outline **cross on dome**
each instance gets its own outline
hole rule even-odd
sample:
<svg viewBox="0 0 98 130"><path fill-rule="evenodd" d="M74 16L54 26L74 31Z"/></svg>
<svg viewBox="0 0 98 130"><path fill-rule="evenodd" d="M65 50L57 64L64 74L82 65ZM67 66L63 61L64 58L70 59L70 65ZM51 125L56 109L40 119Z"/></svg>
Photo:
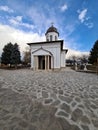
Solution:
<svg viewBox="0 0 98 130"><path fill-rule="evenodd" d="M47 30L45 34L46 35L50 32L54 32L58 34L59 37L59 33L57 29L57 27L56 29L53 25L54 23L52 21L51 25Z"/></svg>
<svg viewBox="0 0 98 130"><path fill-rule="evenodd" d="M51 26L55 25L53 24L55 23L51 22Z"/></svg>

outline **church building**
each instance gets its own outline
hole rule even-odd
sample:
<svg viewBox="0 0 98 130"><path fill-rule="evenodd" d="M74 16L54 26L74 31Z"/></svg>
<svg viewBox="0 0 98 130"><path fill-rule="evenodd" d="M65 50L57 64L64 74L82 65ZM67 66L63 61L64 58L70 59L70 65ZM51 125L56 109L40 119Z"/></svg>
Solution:
<svg viewBox="0 0 98 130"><path fill-rule="evenodd" d="M31 68L34 70L54 70L64 68L66 65L66 55L68 50L67 49L63 49L63 47L64 41L62 40L58 40L59 34L58 30L52 25L53 26L49 27L45 34L46 37L46 41L42 42L26 43L30 46L31 52Z"/></svg>

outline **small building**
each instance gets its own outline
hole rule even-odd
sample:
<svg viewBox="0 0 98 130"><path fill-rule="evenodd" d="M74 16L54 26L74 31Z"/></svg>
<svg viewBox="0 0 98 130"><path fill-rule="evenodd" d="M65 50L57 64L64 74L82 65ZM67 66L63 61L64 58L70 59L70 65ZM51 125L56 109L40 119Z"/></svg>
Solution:
<svg viewBox="0 0 98 130"><path fill-rule="evenodd" d="M46 41L42 42L28 43L26 43L30 46L31 52L31 68L34 70L52 70L64 68L66 65L66 55L68 50L67 49L63 49L63 47L64 41L62 40L58 40L59 34L59 33L56 28L52 25L46 32L45 34L46 38Z"/></svg>

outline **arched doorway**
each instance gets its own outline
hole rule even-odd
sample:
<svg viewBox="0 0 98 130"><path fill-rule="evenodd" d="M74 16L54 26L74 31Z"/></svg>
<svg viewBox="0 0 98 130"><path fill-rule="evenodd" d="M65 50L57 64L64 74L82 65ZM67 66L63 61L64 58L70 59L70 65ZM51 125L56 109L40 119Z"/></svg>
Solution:
<svg viewBox="0 0 98 130"><path fill-rule="evenodd" d="M37 55L39 56L34 56L34 61L35 65L34 69L35 67L35 70L50 70L51 68L51 61L52 59L50 55Z"/></svg>

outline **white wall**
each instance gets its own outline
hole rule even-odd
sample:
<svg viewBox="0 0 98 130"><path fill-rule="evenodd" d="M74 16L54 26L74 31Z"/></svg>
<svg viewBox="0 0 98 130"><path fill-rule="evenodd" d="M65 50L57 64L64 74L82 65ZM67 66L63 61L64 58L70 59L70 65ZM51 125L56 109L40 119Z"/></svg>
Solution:
<svg viewBox="0 0 98 130"><path fill-rule="evenodd" d="M65 67L65 55L66 55L64 50L63 52L62 50L61 55L61 67Z"/></svg>
<svg viewBox="0 0 98 130"><path fill-rule="evenodd" d="M50 37L52 34L52 41L57 41L58 39L58 33L54 32L48 32L48 34L46 36L46 41L51 41ZM57 39L55 39L55 37L56 35Z"/></svg>
<svg viewBox="0 0 98 130"><path fill-rule="evenodd" d="M34 58L32 54L32 49L31 52L31 68L33 68L34 64Z"/></svg>
<svg viewBox="0 0 98 130"><path fill-rule="evenodd" d="M42 47L43 49L50 51L53 54L52 61L51 61L51 67L53 67L54 66L54 68L60 68L61 67L61 48L60 45L62 43L58 42L58 43L49 43L48 45L46 42L45 44L41 44L40 42L39 44L33 44L31 45L31 68L33 68L33 57L35 55L34 53L32 54L32 52L36 51L38 49ZM53 65L54 62L54 65ZM55 59L53 60L53 59ZM54 57L54 58L53 58Z"/></svg>

